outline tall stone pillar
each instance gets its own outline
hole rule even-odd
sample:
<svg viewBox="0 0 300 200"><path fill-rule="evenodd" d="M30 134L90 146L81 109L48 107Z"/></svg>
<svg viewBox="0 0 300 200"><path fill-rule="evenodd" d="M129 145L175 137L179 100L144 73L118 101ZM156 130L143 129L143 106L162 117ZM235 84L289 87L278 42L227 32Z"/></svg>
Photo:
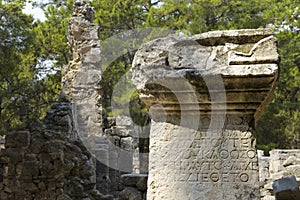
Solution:
<svg viewBox="0 0 300 200"><path fill-rule="evenodd" d="M110 193L109 166L109 146L107 138L102 130L102 116L101 87L100 83L102 79L102 71L100 67L101 58L100 41L98 34L98 26L93 23L94 15L93 8L85 1L77 0L74 1L72 17L70 18L68 36L68 43L70 47L72 58L62 71L62 94L63 98L72 104L72 111L74 127L74 137L79 137L87 149L91 152L94 157L93 161L97 167L97 177L95 177L97 184L97 189L104 194Z"/></svg>
<svg viewBox="0 0 300 200"><path fill-rule="evenodd" d="M152 118L150 138L149 173L147 200L178 200L198 200L224 199L228 200L241 199L260 199L258 173L258 160L255 146L256 142L254 130L255 123L270 100L278 78L278 67L279 59L276 40L269 29L258 29L256 30L242 30L210 32L186 38L174 38L170 37L155 40L142 46L135 56L132 69L134 83L137 87L141 99L149 108Z"/></svg>
<svg viewBox="0 0 300 200"><path fill-rule="evenodd" d="M106 53L101 54L101 47L98 32L99 27L93 23L94 17L94 13L93 8L89 5L88 1L82 0L74 0L73 13L69 23L68 41L71 51L72 58L68 64L62 71L62 97L68 102L72 103L72 112L74 128L73 135L74 139L80 139L88 150L92 153L96 167L96 173L95 180L97 184L97 188L101 193L106 194L112 193L119 190L121 171L131 172L132 168L132 157L130 153L132 141L132 127L131 122L123 118L119 118L111 124L117 123L111 130L108 129L104 130L102 114L102 107L104 91L102 86L103 72L105 63L102 59L107 60L108 54Z"/></svg>

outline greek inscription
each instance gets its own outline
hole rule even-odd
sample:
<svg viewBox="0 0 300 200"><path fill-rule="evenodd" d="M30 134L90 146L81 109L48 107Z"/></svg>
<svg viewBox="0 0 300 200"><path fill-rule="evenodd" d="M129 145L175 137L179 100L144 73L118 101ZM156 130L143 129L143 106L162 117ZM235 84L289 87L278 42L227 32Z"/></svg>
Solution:
<svg viewBox="0 0 300 200"><path fill-rule="evenodd" d="M219 180L219 174L217 173L211 173L210 178L213 182L218 182Z"/></svg>
<svg viewBox="0 0 300 200"><path fill-rule="evenodd" d="M193 158L202 159L252 159L256 158L256 151L252 149L247 150L235 149L230 150L226 149L215 149L211 150L211 149L206 150L200 149L192 149L194 150L188 149L187 152L191 152ZM186 154L187 153L183 154L186 155Z"/></svg>
<svg viewBox="0 0 300 200"><path fill-rule="evenodd" d="M252 150L248 150L247 153L248 158L252 159L253 158L256 156L256 151Z"/></svg>
<svg viewBox="0 0 300 200"><path fill-rule="evenodd" d="M195 138L192 143L190 147L193 148L200 148L205 146L208 144L212 147L216 148L220 147L233 148L239 148L243 149L254 148L254 147L251 141L251 138L250 138L230 137L228 138Z"/></svg>
<svg viewBox="0 0 300 200"><path fill-rule="evenodd" d="M251 132L236 130L232 131L227 131L219 133L212 133L206 134L202 133L196 134L196 136L189 148L182 153L182 159L179 163L178 161L180 174L179 181L190 182L211 183L226 182L230 183L235 182L244 183L249 182L250 177L253 177L252 174L257 172L258 168L257 155L255 147L255 143L252 142L253 136ZM206 137L211 134L214 137Z"/></svg>
<svg viewBox="0 0 300 200"><path fill-rule="evenodd" d="M257 162L247 161L225 161L223 162L219 161L199 160L195 160L191 161L181 161L180 167L180 171L184 173L185 172L195 172L203 170L209 171L210 170L219 170L222 168L225 170L257 170L258 166L258 164Z"/></svg>
<svg viewBox="0 0 300 200"><path fill-rule="evenodd" d="M247 182L249 179L249 178L248 174L244 173L243 172L240 176L240 180L243 182Z"/></svg>
<svg viewBox="0 0 300 200"><path fill-rule="evenodd" d="M200 173L194 173L182 174L178 177L178 181L183 182L204 182L202 183L209 182L231 182L229 183L238 182L248 182L249 180L249 174L248 174L244 172L221 172L223 173L215 172L209 172L211 173L206 172L202 172Z"/></svg>

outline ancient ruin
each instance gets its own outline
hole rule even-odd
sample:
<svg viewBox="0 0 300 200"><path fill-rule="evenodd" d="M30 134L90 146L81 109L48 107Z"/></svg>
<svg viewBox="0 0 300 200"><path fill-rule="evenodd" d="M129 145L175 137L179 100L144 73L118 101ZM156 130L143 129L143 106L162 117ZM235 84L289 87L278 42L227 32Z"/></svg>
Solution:
<svg viewBox="0 0 300 200"><path fill-rule="evenodd" d="M299 191L300 175L300 150L289 150L278 149L270 151L270 156L264 156L262 151L258 151L259 153L258 157L259 161L259 177L261 189L261 200L275 200L275 192L274 183L278 182L277 192L284 192L280 194L281 198L276 199L288 199L293 200L299 199L299 192L296 188L294 191L287 191L282 189L282 184L280 183L282 179L286 178L290 179L293 177L295 177L298 187Z"/></svg>
<svg viewBox="0 0 300 200"><path fill-rule="evenodd" d="M146 44L136 53L133 65L133 81L136 85L142 100L149 107L152 117L150 139L149 174L147 200L161 199L260 199L258 171L258 160L255 146L257 142L253 131L255 123L270 100L278 78L278 70L279 56L277 52L276 39L268 29L259 29L257 30L217 31L184 38L177 38L171 37L159 39Z"/></svg>
<svg viewBox="0 0 300 200"><path fill-rule="evenodd" d="M136 52L132 68L133 81L137 87L141 99L149 108L152 119L151 125L149 169L146 161L139 154L138 132L150 130L140 130L129 116L106 117L102 112L102 88L101 47L98 35L98 26L93 24L94 12L86 1L75 1L73 13L69 23L68 40L72 55L70 62L62 71L62 87L61 101L53 104L42 122L33 125L26 130L7 133L5 138L0 137L0 200L26 199L47 200L55 199L60 200L148 200L245 199L275 200L275 198L297 197L300 180L300 150L272 150L268 158L260 152L257 156L255 133L255 123L271 99L278 77L278 59L276 39L270 29L220 31L210 32L190 37L168 37L155 40L145 44Z"/></svg>

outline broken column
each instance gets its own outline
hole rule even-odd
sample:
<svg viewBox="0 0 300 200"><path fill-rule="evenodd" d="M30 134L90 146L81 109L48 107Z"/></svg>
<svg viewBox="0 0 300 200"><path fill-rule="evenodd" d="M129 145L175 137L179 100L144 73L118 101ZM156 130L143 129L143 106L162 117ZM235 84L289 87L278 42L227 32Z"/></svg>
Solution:
<svg viewBox="0 0 300 200"><path fill-rule="evenodd" d="M169 37L155 40L146 44L139 49L135 56L132 69L134 83L137 87L141 99L148 107L152 118L150 138L149 172L147 200L160 199L194 199L227 199L260 199L258 173L258 164L254 131L255 122L260 116L270 100L278 78L278 68L279 58L276 40L269 29L217 31L184 38Z"/></svg>
<svg viewBox="0 0 300 200"><path fill-rule="evenodd" d="M71 58L72 58L62 71L62 97L68 102L72 103L72 111L74 127L74 136L79 138L90 152L97 158L101 158L101 160L94 159L94 164L97 164L97 187L99 191L105 194L110 193L109 167L109 160L108 141L102 130L102 105L100 101L101 97L101 92L100 83L102 79L102 71L100 67L101 56L100 41L98 34L98 26L93 23L94 15L93 8L85 1L76 0L78 1L74 1L72 17L70 18L68 36L68 42L71 52Z"/></svg>
<svg viewBox="0 0 300 200"><path fill-rule="evenodd" d="M103 97L107 95L103 89L103 83L105 68L105 59L109 56L105 52L101 54L101 47L98 32L99 27L93 23L94 17L94 13L93 8L89 5L88 1L76 0L73 6L73 13L69 23L68 41L71 51L71 59L67 66L62 70L62 95L63 99L72 104L72 112L74 127L74 137L78 137L82 141L84 145L92 154L97 167L96 176L97 189L102 193L107 194L120 190L120 179L121 171L132 172L132 153L126 150L131 150L132 139L131 134L132 130L131 124L127 126L119 119L110 121L115 124L110 131L103 126L103 121L107 120L102 112Z"/></svg>

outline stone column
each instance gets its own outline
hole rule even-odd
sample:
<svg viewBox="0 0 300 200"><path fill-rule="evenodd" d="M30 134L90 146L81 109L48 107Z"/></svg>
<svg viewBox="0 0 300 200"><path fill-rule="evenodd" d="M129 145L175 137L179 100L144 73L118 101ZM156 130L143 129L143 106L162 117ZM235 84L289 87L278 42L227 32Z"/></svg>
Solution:
<svg viewBox="0 0 300 200"><path fill-rule="evenodd" d="M152 118L150 141L148 191L147 200L165 199L196 200L224 199L228 200L239 199L260 199L258 173L258 163L256 149L256 140L254 132L255 123L270 100L278 78L278 65L279 59L276 40L269 29L220 31L205 33L186 38L166 38L158 39L144 45L135 55L132 71L134 83L137 87L141 99L149 108Z"/></svg>
<svg viewBox="0 0 300 200"><path fill-rule="evenodd" d="M104 194L110 193L109 166L109 146L107 138L102 130L102 116L101 87L100 83L102 79L102 71L100 65L101 59L100 40L98 36L98 26L93 23L94 15L93 8L85 1L77 0L74 1L72 17L70 18L68 36L68 42L71 52L71 59L68 64L62 71L62 97L68 102L72 103L72 111L74 127L74 136L79 138L88 150L92 153L94 157L93 161L97 167L97 189Z"/></svg>

